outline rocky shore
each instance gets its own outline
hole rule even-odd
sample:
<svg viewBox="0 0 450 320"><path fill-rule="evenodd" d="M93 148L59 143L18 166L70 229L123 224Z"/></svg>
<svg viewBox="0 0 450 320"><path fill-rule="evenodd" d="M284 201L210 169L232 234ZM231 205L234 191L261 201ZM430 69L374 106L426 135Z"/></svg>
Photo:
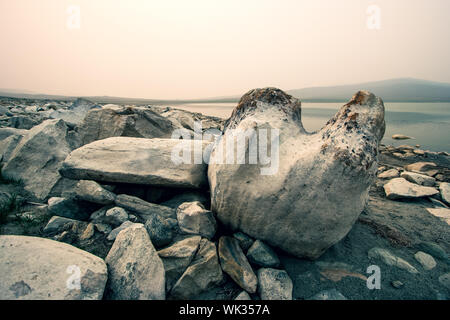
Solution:
<svg viewBox="0 0 450 320"><path fill-rule="evenodd" d="M222 300L361 299L450 299L450 155L446 152L431 152L420 146L385 146L380 143L384 133L384 108L382 100L367 92L359 92L318 132L309 135L302 127L300 102L280 90L269 88L249 91L241 100L230 119L224 120L169 107L149 106L101 105L83 99L64 101L0 98L0 299L218 299ZM224 132L225 141L230 138L230 130L271 126L280 128L279 171L274 175L261 175L258 166L196 163L176 165L171 160L171 151L181 141L170 138L177 128L193 134L195 121L201 121L203 130L216 129ZM380 269L379 288L370 288L373 266ZM216 148L210 158L218 157ZM211 142L202 141L203 149Z"/></svg>

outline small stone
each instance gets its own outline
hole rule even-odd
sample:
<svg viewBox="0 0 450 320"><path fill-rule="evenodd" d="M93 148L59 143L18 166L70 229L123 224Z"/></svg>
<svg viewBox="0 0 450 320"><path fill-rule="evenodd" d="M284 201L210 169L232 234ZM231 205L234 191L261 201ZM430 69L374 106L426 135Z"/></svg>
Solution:
<svg viewBox="0 0 450 320"><path fill-rule="evenodd" d="M259 266L264 267L277 267L280 265L280 261L276 253L268 245L257 239L249 249L247 253L247 257L250 262Z"/></svg>
<svg viewBox="0 0 450 320"><path fill-rule="evenodd" d="M184 203L179 206L177 210L177 218L181 233L182 232L188 234L198 234L206 238L211 239L214 235L216 231L217 226L216 221L214 215L211 211L205 209L201 203L197 201L191 202Z"/></svg>
<svg viewBox="0 0 450 320"><path fill-rule="evenodd" d="M286 271L268 268L262 268L257 271L259 285L258 290L261 300L292 300L293 283Z"/></svg>
<svg viewBox="0 0 450 320"><path fill-rule="evenodd" d="M404 283L398 280L394 280L396 281L392 281L391 284L394 288L399 289L403 287L404 285Z"/></svg>
<svg viewBox="0 0 450 320"><path fill-rule="evenodd" d="M386 193L387 198L392 200L399 199L418 198L423 197L427 197L432 196L438 193L438 192L435 188L422 186L417 185L408 181L403 178L394 178L384 185L385 195Z"/></svg>
<svg viewBox="0 0 450 320"><path fill-rule="evenodd" d="M107 240L111 241L115 240L120 231L121 231L135 224L129 221L126 221L123 223L118 227L112 230L107 237Z"/></svg>
<svg viewBox="0 0 450 320"><path fill-rule="evenodd" d="M89 239L93 236L95 232L94 228L94 224L93 223L89 223L83 232L80 237L80 240L85 240Z"/></svg>
<svg viewBox="0 0 450 320"><path fill-rule="evenodd" d="M415 274L419 273L416 268L413 267L413 266L403 259L394 255L387 250L386 249L378 248L371 248L368 253L368 257L374 259L378 259L382 260L385 264L392 266L394 266L407 271L410 273Z"/></svg>
<svg viewBox="0 0 450 320"><path fill-rule="evenodd" d="M86 220L89 218L89 214L85 207L80 205L76 200L59 197L53 197L48 200L48 208L49 212L59 216L79 220Z"/></svg>
<svg viewBox="0 0 450 320"><path fill-rule="evenodd" d="M45 227L44 226L43 232L50 235L59 233L67 229L72 227L73 223L74 224L80 223L80 221L68 218L57 216L53 216L49 221Z"/></svg>
<svg viewBox="0 0 450 320"><path fill-rule="evenodd" d="M221 266L224 272L228 274L240 287L250 293L255 293L257 288L258 280L251 267L240 246L238 241L235 238L223 236L219 240L219 244L218 249Z"/></svg>
<svg viewBox="0 0 450 320"><path fill-rule="evenodd" d="M397 140L402 140L415 139L412 137L401 134L394 134L393 136L392 134L392 139Z"/></svg>
<svg viewBox="0 0 450 320"><path fill-rule="evenodd" d="M114 207L108 210L107 210L105 214L105 218L107 222L114 226L118 226L128 220L128 214L126 210L122 208L118 207Z"/></svg>
<svg viewBox="0 0 450 320"><path fill-rule="evenodd" d="M441 275L439 278L439 282L445 287L449 290L450 290L450 273L448 273Z"/></svg>
<svg viewBox="0 0 450 320"><path fill-rule="evenodd" d="M312 300L347 300L347 298L341 293L335 289L331 289L329 290L325 290L320 292L311 298L309 299Z"/></svg>
<svg viewBox="0 0 450 320"><path fill-rule="evenodd" d="M431 242L422 242L417 245L418 249L431 255L436 258L440 259L444 261L448 261L448 256L444 249L442 247L435 243Z"/></svg>
<svg viewBox="0 0 450 320"><path fill-rule="evenodd" d="M146 221L145 226L152 242L155 247L159 248L169 244L173 238L173 232L171 224L162 217L156 214L150 218Z"/></svg>
<svg viewBox="0 0 450 320"><path fill-rule="evenodd" d="M431 162L416 162L416 163L405 165L404 168L406 171L413 172L423 173L429 175L429 176L433 176L439 172L436 169L437 165L435 163Z"/></svg>
<svg viewBox="0 0 450 320"><path fill-rule="evenodd" d="M238 232L233 234L233 237L238 240L241 247L244 253L248 251L248 250L252 245L254 243L254 239L253 239L249 236L241 232Z"/></svg>
<svg viewBox="0 0 450 320"><path fill-rule="evenodd" d="M88 180L80 180L75 187L75 193L77 198L86 201L99 204L109 204L114 203L115 198L115 194L105 189L96 182Z"/></svg>
<svg viewBox="0 0 450 320"><path fill-rule="evenodd" d="M425 270L430 270L436 267L436 262L432 256L428 254L421 251L418 251L415 255L415 259L420 263Z"/></svg>
<svg viewBox="0 0 450 320"><path fill-rule="evenodd" d="M399 171L396 169L390 169L388 170L383 172L379 174L378 173L378 178L387 179L394 178L399 176Z"/></svg>
<svg viewBox="0 0 450 320"><path fill-rule="evenodd" d="M111 226L107 225L109 224L96 223L95 225L94 223L95 228L100 232L104 234L109 234L112 230Z"/></svg>
<svg viewBox="0 0 450 320"><path fill-rule="evenodd" d="M408 172L406 171L401 173L401 177L406 179L407 181L420 185L427 186L431 187L435 185L436 179L432 177L425 175L412 172Z"/></svg>
<svg viewBox="0 0 450 320"><path fill-rule="evenodd" d="M234 300L236 301L247 300L252 300L250 296L246 291L243 291L237 295Z"/></svg>

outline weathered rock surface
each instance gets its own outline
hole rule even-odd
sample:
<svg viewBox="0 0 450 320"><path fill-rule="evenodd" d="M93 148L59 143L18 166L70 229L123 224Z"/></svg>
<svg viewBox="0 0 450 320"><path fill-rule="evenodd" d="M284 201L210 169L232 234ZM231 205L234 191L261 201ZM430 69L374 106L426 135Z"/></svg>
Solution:
<svg viewBox="0 0 450 320"><path fill-rule="evenodd" d="M248 260L252 263L258 265L262 267L272 268L280 266L280 261L276 253L267 245L260 240L256 240L253 244L248 250L247 255Z"/></svg>
<svg viewBox="0 0 450 320"><path fill-rule="evenodd" d="M258 276L258 280L259 284L258 289L259 294L262 300L292 300L293 283L286 271L268 268L262 268L257 271Z"/></svg>
<svg viewBox="0 0 450 320"><path fill-rule="evenodd" d="M165 219L161 216L157 214L154 214L146 221L145 226L152 242L156 248L159 248L169 244L172 241L174 234L172 225Z"/></svg>
<svg viewBox="0 0 450 320"><path fill-rule="evenodd" d="M120 137L113 137L91 143L71 152L64 162L60 171L62 175L68 178L82 180L80 179L117 183L128 183L168 187L191 188L200 188L207 185L206 164L195 164L192 156L194 152L194 142L189 140L165 139L151 139ZM189 163L177 163L172 160L172 152L178 148L186 150L186 154L193 160ZM207 147L208 142L199 142L203 147ZM191 152L187 151L190 147Z"/></svg>
<svg viewBox="0 0 450 320"><path fill-rule="evenodd" d="M105 262L100 258L67 244L43 238L20 236L0 235L0 299L5 300L97 300L102 299L107 279L107 268Z"/></svg>
<svg viewBox="0 0 450 320"><path fill-rule="evenodd" d="M115 240L117 236L121 231L130 227L134 225L134 223L130 221L126 221L123 223L118 227L110 231L110 232L107 237L107 240L111 241Z"/></svg>
<svg viewBox="0 0 450 320"><path fill-rule="evenodd" d="M245 254L255 241L255 240L250 237L247 235L241 232L238 232L233 234L233 237L238 240L241 247Z"/></svg>
<svg viewBox="0 0 450 320"><path fill-rule="evenodd" d="M368 190L375 178L377 170L377 148L385 130L383 101L370 93L360 90L318 133L308 134L301 124L301 110L299 101L277 89L268 88L253 90L243 96L226 125L224 135L214 147L211 154L208 175L211 188L211 209L225 225L259 239L299 257L317 258L328 248L343 238L349 231L364 207L368 197ZM274 155L269 164L220 164L220 151L230 139L234 139L235 130L262 129L279 129L279 150L277 146L275 131L269 131L271 141L267 147ZM249 153L249 147L245 145L244 155Z"/></svg>
<svg viewBox="0 0 450 320"><path fill-rule="evenodd" d="M112 208L107 210L105 214L105 220L110 224L114 226L118 226L128 220L128 214L126 210L122 208L118 207L114 207Z"/></svg>
<svg viewBox="0 0 450 320"><path fill-rule="evenodd" d="M434 175L439 172L436 170L436 164L432 162L418 162L404 166L404 169L407 171L413 172L413 171L417 172L421 172L426 174L430 176L434 176Z"/></svg>
<svg viewBox="0 0 450 320"><path fill-rule="evenodd" d="M427 175L420 174L412 172L406 172L406 171L401 173L401 177L405 179L410 182L420 185L427 186L431 187L435 185L436 179Z"/></svg>
<svg viewBox="0 0 450 320"><path fill-rule="evenodd" d="M219 253L220 263L224 272L225 272L243 289L250 293L255 293L258 284L258 280L240 246L238 241L234 238L224 236L219 239L218 249Z"/></svg>
<svg viewBox="0 0 450 320"><path fill-rule="evenodd" d="M439 184L439 187L441 198L446 204L450 205L450 183L444 182L443 182Z"/></svg>
<svg viewBox="0 0 450 320"><path fill-rule="evenodd" d="M450 209L446 208L427 208L427 211L431 214L441 219L447 223L449 226L450 224Z"/></svg>
<svg viewBox="0 0 450 320"><path fill-rule="evenodd" d="M44 227L43 232L46 234L50 234L48 235L59 233L73 226L73 224L77 224L82 223L81 221L59 216L53 216L48 222L46 226Z"/></svg>
<svg viewBox="0 0 450 320"><path fill-rule="evenodd" d="M48 200L48 211L56 215L73 219L80 220L86 220L89 218L90 214L87 207L80 203L74 200L60 197L53 197Z"/></svg>
<svg viewBox="0 0 450 320"><path fill-rule="evenodd" d="M250 296L246 291L243 291L237 295L234 300L238 301L243 300L252 300Z"/></svg>
<svg viewBox="0 0 450 320"><path fill-rule="evenodd" d="M190 266L186 270L181 277L175 284L170 293L172 299L193 299L201 293L223 282L224 277L220 265L215 244L206 239L202 239L199 245L199 248Z"/></svg>
<svg viewBox="0 0 450 320"><path fill-rule="evenodd" d="M175 243L169 247L158 251L158 253L163 262L165 270L166 278L166 291L169 292L173 286L185 271L192 261L198 249L200 243L201 237L199 236L193 236L180 241Z"/></svg>
<svg viewBox="0 0 450 320"><path fill-rule="evenodd" d="M143 220L147 220L156 214L166 218L176 218L176 212L174 209L164 206L150 203L136 197L123 194L121 194L116 197L115 204L118 206L135 213L140 216Z"/></svg>
<svg viewBox="0 0 450 320"><path fill-rule="evenodd" d="M378 174L378 178L385 179L389 179L394 178L399 176L399 171L396 169L390 169Z"/></svg>
<svg viewBox="0 0 450 320"><path fill-rule="evenodd" d="M216 221L212 211L206 210L200 202L188 202L180 205L177 210L177 217L179 228L182 233L191 234L198 234L206 238L211 239L215 234L217 227Z"/></svg>
<svg viewBox="0 0 450 320"><path fill-rule="evenodd" d="M67 139L67 133L68 129L63 120L47 120L41 124L32 128L20 141L10 156L9 160L4 166L1 173L6 177L24 182L25 189L32 193L35 197L41 200L46 199L50 194L53 188L61 178L58 171L62 163L71 150Z"/></svg>
<svg viewBox="0 0 450 320"><path fill-rule="evenodd" d="M424 269L428 271L429 270L433 269L437 264L433 257L430 255L421 251L418 251L414 256L417 261L421 264Z"/></svg>
<svg viewBox="0 0 450 320"><path fill-rule="evenodd" d="M432 196L438 193L436 189L432 187L421 186L410 182L403 178L394 178L384 185L384 188L387 198L392 200L397 199L402 199L426 197Z"/></svg>
<svg viewBox="0 0 450 320"><path fill-rule="evenodd" d="M409 263L403 259L392 254L392 253L385 249L379 248L373 248L369 250L368 254L369 258L375 259L379 259L389 266L394 266L404 270L408 271L409 273L416 274L418 273L417 269L414 267Z"/></svg>
<svg viewBox="0 0 450 320"><path fill-rule="evenodd" d="M74 191L75 191L76 197L82 200L94 203L101 204L109 204L114 203L115 198L115 194L105 189L96 182L87 180L80 180L77 184Z"/></svg>
<svg viewBox="0 0 450 320"><path fill-rule="evenodd" d="M123 230L118 234L112 247L105 260L108 266L109 279L107 285L109 294L108 299L123 300L129 299L136 300L165 300L165 273L163 264L151 242L146 230L142 224L136 224Z"/></svg>

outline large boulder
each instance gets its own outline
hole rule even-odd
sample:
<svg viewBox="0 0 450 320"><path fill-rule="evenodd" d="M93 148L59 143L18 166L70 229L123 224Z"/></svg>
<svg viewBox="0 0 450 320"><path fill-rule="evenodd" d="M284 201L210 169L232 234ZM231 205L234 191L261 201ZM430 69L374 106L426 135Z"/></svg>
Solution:
<svg viewBox="0 0 450 320"><path fill-rule="evenodd" d="M369 188L376 176L378 145L384 134L384 106L381 99L366 91L360 91L318 132L310 134L302 126L300 101L278 89L268 88L252 90L243 96L227 122L223 136L217 141L211 153L208 170L211 193L211 210L216 212L219 220L231 229L238 230L299 257L317 258L328 248L343 238L350 230L366 204ZM246 135L254 142L259 141L259 146L245 142L229 148L236 136L241 138ZM241 163L230 163L225 156L236 150ZM264 140L269 141L264 151Z"/></svg>
<svg viewBox="0 0 450 320"><path fill-rule="evenodd" d="M63 120L46 120L41 124L32 128L28 132L19 142L14 150L10 155L8 161L4 166L2 170L2 174L9 178L22 181L25 189L31 193L38 199L42 200L47 198L51 193L53 188L59 181L61 177L58 171L62 163L71 150L67 138L68 129Z"/></svg>
<svg viewBox="0 0 450 320"><path fill-rule="evenodd" d="M165 272L163 264L154 247L149 237L145 228L142 224L136 224L121 231L117 236L114 243L105 260L108 266L109 280L107 285L108 289L108 298L116 300L165 300Z"/></svg>
<svg viewBox="0 0 450 320"><path fill-rule="evenodd" d="M138 107L105 106L101 109L93 109L88 112L79 126L77 130L81 135L82 143L87 144L92 142L110 137L120 137L161 138L169 138L175 128L171 121L159 115L148 108Z"/></svg>
<svg viewBox="0 0 450 320"><path fill-rule="evenodd" d="M194 142L189 140L167 139L151 139L120 137L114 137L91 143L73 151L64 162L60 171L63 176L73 179L81 179L115 183L128 183L166 187L191 188L200 188L207 185L206 163L195 164L192 155L194 151ZM173 161L172 152L178 149L186 150L191 149L189 156L193 160L189 163L180 163ZM205 148L208 142L202 142L201 147Z"/></svg>
<svg viewBox="0 0 450 320"><path fill-rule="evenodd" d="M107 279L107 268L105 262L100 258L67 244L43 238L23 236L1 235L0 240L0 300L79 300L95 300L102 299Z"/></svg>

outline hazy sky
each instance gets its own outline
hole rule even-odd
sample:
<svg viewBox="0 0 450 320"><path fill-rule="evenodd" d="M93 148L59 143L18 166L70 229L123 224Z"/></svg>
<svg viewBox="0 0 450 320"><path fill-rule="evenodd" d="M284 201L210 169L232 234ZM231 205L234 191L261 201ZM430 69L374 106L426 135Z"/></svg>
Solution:
<svg viewBox="0 0 450 320"><path fill-rule="evenodd" d="M275 86L285 90L313 86L345 84L399 77L413 77L439 81L450 82L450 0L444 0L221 0L159 0L0 0L0 88L25 89L42 93L74 95L102 95L150 98L194 98L242 94L251 88ZM381 10L378 21L376 11L367 11L370 5L375 5ZM379 20L380 29L369 29L368 18L374 28ZM80 12L79 27L77 23L77 6Z"/></svg>

